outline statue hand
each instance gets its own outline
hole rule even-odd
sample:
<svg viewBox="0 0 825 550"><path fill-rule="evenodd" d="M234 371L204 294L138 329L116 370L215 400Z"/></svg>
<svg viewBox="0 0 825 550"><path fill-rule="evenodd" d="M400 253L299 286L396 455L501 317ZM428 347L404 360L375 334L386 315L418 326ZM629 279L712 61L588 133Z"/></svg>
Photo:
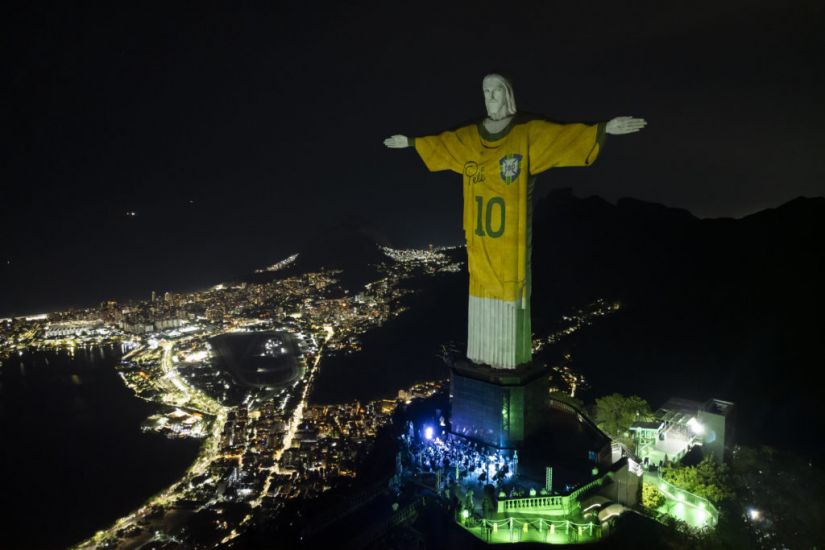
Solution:
<svg viewBox="0 0 825 550"><path fill-rule="evenodd" d="M637 132L646 126L646 121L640 118L636 118L629 116L623 116L614 118L608 122L605 129L607 134L618 135L627 134Z"/></svg>
<svg viewBox="0 0 825 550"><path fill-rule="evenodd" d="M409 147L409 140L407 136L401 135L394 135L384 140L384 145L389 148L404 148Z"/></svg>

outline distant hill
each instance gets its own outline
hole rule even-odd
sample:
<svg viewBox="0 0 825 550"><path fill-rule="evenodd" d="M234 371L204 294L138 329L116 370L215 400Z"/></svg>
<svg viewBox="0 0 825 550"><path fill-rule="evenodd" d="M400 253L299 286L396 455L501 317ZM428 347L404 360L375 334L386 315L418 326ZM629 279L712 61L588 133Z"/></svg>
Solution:
<svg viewBox="0 0 825 550"><path fill-rule="evenodd" d="M316 272L325 269L343 270L338 277L342 286L349 291L357 291L366 283L381 277L374 266L389 258L380 250L379 245L386 245L387 241L364 220L350 219L334 226L324 228L311 235L298 248L298 256L295 262L286 269L272 273L257 273L251 276L252 280L264 280L286 276L296 273Z"/></svg>
<svg viewBox="0 0 825 550"><path fill-rule="evenodd" d="M377 272L373 266L387 259L377 246L388 243L363 220L353 219L315 234L303 246L297 262L298 268L304 271L316 271L322 268L342 269L341 280L343 286L351 290L356 290L366 283L377 278Z"/></svg>
<svg viewBox="0 0 825 550"><path fill-rule="evenodd" d="M766 297L787 297L786 293L816 292L823 274L820 261L824 253L815 236L825 234L825 199L797 199L775 209L764 211L742 219L698 219L687 212L633 199L621 199L615 206L599 198L577 199L568 190L551 194L537 205L534 226L534 296L541 300L576 303L594 294L606 294L618 297L638 298L649 294L651 290L675 292L675 297L687 295L706 301L709 293L724 290L728 298L753 297L756 291Z"/></svg>

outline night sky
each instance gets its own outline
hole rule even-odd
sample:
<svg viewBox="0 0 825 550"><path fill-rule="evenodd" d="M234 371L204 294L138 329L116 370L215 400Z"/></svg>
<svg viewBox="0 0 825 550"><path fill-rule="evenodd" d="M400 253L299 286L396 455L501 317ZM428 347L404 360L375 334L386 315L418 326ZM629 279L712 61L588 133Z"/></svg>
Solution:
<svg viewBox="0 0 825 550"><path fill-rule="evenodd" d="M297 250L305 236L346 219L364 220L398 246L461 243L461 177L451 173L429 174L413 150L386 150L381 141L390 134L426 135L471 121L485 114L480 79L489 71L510 75L519 109L562 121L599 121L626 114L646 118L649 126L639 134L609 137L603 154L593 168L557 170L539 177L538 194L572 185L577 195L628 196L687 209L701 217L742 216L802 196L825 196L825 77L822 72L824 4L819 1L773 2L727 1L677 4L657 2L341 2L333 9L315 2L217 9L198 3L108 3L97 7L23 2L2 9L3 88L8 94L2 105L3 140L0 265L0 315L29 313L158 291L193 289L277 260Z"/></svg>

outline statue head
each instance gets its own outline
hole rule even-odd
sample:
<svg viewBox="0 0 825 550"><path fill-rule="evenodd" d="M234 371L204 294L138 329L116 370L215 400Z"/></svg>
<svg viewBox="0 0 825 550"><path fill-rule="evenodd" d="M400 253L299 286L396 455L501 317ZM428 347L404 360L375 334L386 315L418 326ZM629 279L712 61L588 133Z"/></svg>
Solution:
<svg viewBox="0 0 825 550"><path fill-rule="evenodd" d="M512 115L516 114L516 105L512 86L508 79L496 73L492 73L485 76L483 80L483 91L488 117L494 120L499 120Z"/></svg>

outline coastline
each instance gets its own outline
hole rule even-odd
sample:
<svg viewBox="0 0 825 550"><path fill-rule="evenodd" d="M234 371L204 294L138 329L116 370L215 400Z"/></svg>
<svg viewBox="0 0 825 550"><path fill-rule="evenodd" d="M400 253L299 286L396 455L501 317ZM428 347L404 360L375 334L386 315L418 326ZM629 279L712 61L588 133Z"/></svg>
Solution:
<svg viewBox="0 0 825 550"><path fill-rule="evenodd" d="M4 358L0 373L0 402L0 421L6 441L0 454L6 477L4 500L11 510L4 542L17 547L67 547L126 512L179 477L197 455L197 447L189 441L171 440L155 434L143 434L140 429L141 422L158 409L157 405L138 398L124 386L114 367L120 359L121 351L113 346L76 348L73 356L69 350L32 350L19 355Z"/></svg>

